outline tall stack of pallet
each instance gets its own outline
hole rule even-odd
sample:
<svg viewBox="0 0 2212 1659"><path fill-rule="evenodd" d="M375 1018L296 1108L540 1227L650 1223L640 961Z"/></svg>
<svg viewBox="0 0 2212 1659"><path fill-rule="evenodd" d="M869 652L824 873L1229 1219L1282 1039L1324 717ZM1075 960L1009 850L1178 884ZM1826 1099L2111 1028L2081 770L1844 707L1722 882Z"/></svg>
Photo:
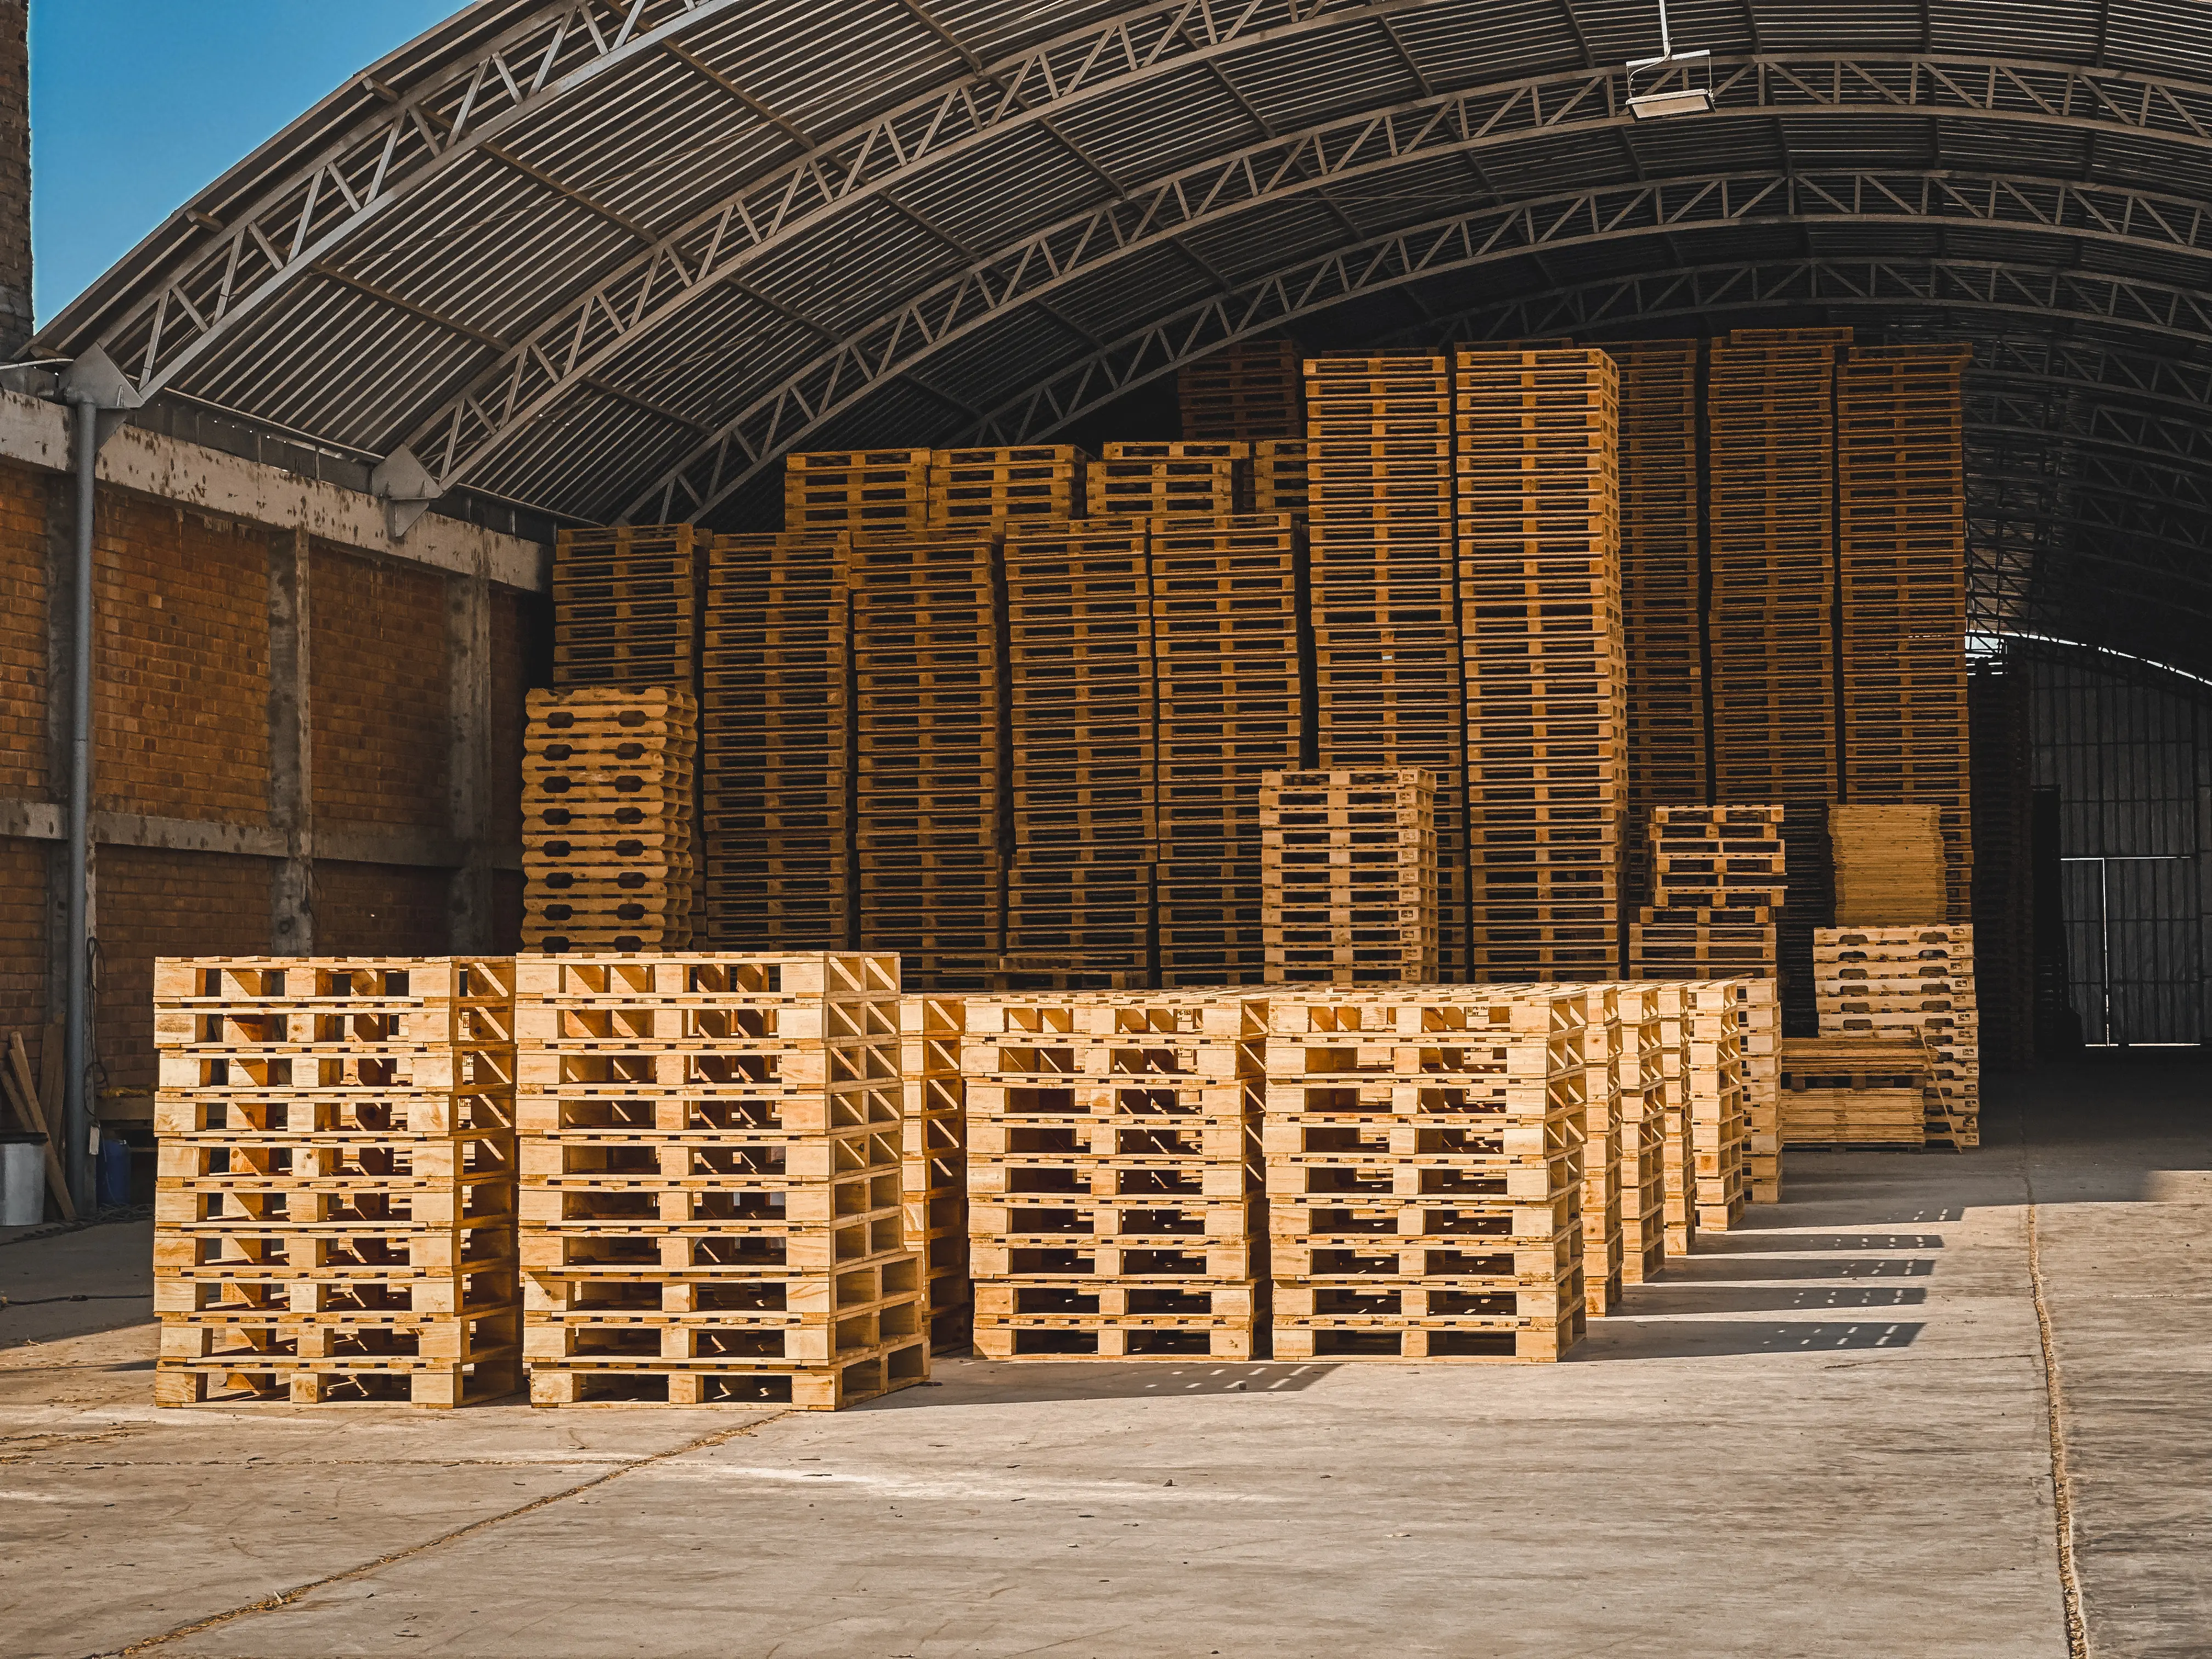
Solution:
<svg viewBox="0 0 2212 1659"><path fill-rule="evenodd" d="M1747 1027L1747 983L1735 979L1687 982L1683 991L1691 1139L1695 1162L1696 1231L1728 1231L1740 1224L1747 1199L1748 1123L1743 1038Z"/></svg>
<svg viewBox="0 0 2212 1659"><path fill-rule="evenodd" d="M1583 1183L1580 1200L1586 1311L1595 1317L1617 1310L1626 1280L1626 1236L1622 1154L1625 1141L1623 1071L1633 1071L1634 1053L1621 1028L1621 996L1615 984L1584 987L1583 1158Z"/></svg>
<svg viewBox="0 0 2212 1659"><path fill-rule="evenodd" d="M1227 517L1164 518L1152 521L1151 569L1158 756L1158 969L1164 987L1258 981L1265 963L1261 882L1261 780L1267 771L1300 766L1310 731L1299 645L1304 546L1299 525L1286 512Z"/></svg>
<svg viewBox="0 0 2212 1659"><path fill-rule="evenodd" d="M1580 988L1522 988L1512 992L1444 986L1279 995L1267 1003L1266 1126L1274 1358L1560 1359L1582 1334L1586 1321L1581 1211L1584 999Z"/></svg>
<svg viewBox="0 0 2212 1659"><path fill-rule="evenodd" d="M928 1349L922 1258L903 1236L898 963L889 956L728 953L688 956L608 956L523 961L516 975L524 1340L535 1406L611 1400L687 1405L732 1401L835 1409L927 1380Z"/></svg>
<svg viewBox="0 0 2212 1659"><path fill-rule="evenodd" d="M552 576L555 641L553 679L555 687L670 685L690 690L695 683L699 532L687 524L561 531L556 538Z"/></svg>
<svg viewBox="0 0 2212 1659"><path fill-rule="evenodd" d="M522 798L525 887L521 940L530 951L557 951L591 948L635 951L684 948L692 938L696 891L695 786L696 763L696 704L691 691L661 685L628 689L609 686L527 693Z"/></svg>
<svg viewBox="0 0 2212 1659"><path fill-rule="evenodd" d="M1306 362L1311 614L1318 702L1316 764L1320 769L1421 768L1434 775L1438 850L1440 975L1455 979L1466 971L1466 729L1454 534L1453 421L1450 364L1441 356L1316 358Z"/></svg>
<svg viewBox="0 0 2212 1659"><path fill-rule="evenodd" d="M1972 353L1963 346L1854 347L1839 372L1837 386L1842 627L1843 795L1850 803L1907 802L1935 806L1942 813L1948 921L1971 920L1972 870L1967 666L1965 653L1967 579L1961 375Z"/></svg>
<svg viewBox="0 0 2212 1659"><path fill-rule="evenodd" d="M1300 351L1296 343L1287 338L1238 342L1177 370L1177 389L1182 437L1186 440L1263 440L1297 437L1305 422Z"/></svg>
<svg viewBox="0 0 2212 1659"><path fill-rule="evenodd" d="M1156 831L1153 625L1146 520L1124 517L1058 525L1009 526L1004 544L1013 848L1007 907L1006 954L1012 963L1049 964L1048 987L1143 986L1150 970L1153 862Z"/></svg>
<svg viewBox="0 0 2212 1659"><path fill-rule="evenodd" d="M784 529L791 533L844 531L885 532L924 527L928 520L931 451L921 447L789 453L785 458Z"/></svg>
<svg viewBox="0 0 2212 1659"><path fill-rule="evenodd" d="M1366 770L1266 772L1261 787L1262 896L1268 983L1431 984L1437 979L1437 863L1432 778L1419 769Z"/></svg>
<svg viewBox="0 0 2212 1659"><path fill-rule="evenodd" d="M1974 931L1970 924L1908 927L1822 929L1815 936L1821 1036L1923 1040L1929 1048L1932 1077L1927 1104L1925 1139L1960 1151L1978 1145L1979 1024L1975 990Z"/></svg>
<svg viewBox="0 0 2212 1659"><path fill-rule="evenodd" d="M783 949L842 947L854 938L854 705L848 579L848 539L840 532L722 536L708 549L701 702L702 842L708 938L720 943Z"/></svg>
<svg viewBox="0 0 2212 1659"><path fill-rule="evenodd" d="M1620 974L1620 870L1627 792L1627 688L1620 569L1617 369L1605 352L1592 350L1460 352L1455 362L1458 590L1467 699L1467 789L1472 976L1479 980L1611 980Z"/></svg>
<svg viewBox="0 0 2212 1659"><path fill-rule="evenodd" d="M908 983L923 990L988 987L1004 949L1006 872L1000 832L1009 769L998 532L984 525L854 538L850 569L855 696L855 843L860 879L860 938L865 949L900 951Z"/></svg>
<svg viewBox="0 0 2212 1659"><path fill-rule="evenodd" d="M1079 448L1059 444L937 450L931 453L927 522L933 526L963 526L987 528L1017 520L1066 520L1084 516L1088 456Z"/></svg>
<svg viewBox="0 0 2212 1659"><path fill-rule="evenodd" d="M1782 1040L1778 986L1772 978L1759 976L1740 981L1739 1044L1744 1089L1744 1195L1753 1204L1779 1203L1783 1195L1783 1146L1780 1115L1779 1058Z"/></svg>
<svg viewBox="0 0 2212 1659"><path fill-rule="evenodd" d="M1662 1012L1669 990L1679 1012L1680 990L1656 983L1630 982L1613 986L1617 1036L1612 1064L1617 1103L1613 1117L1622 1246L1622 1279L1627 1285L1648 1282L1662 1273L1666 1255L1666 1150L1668 1123L1668 1076L1663 1051L1666 1029Z"/></svg>
<svg viewBox="0 0 2212 1659"><path fill-rule="evenodd" d="M1308 441L1304 437L1261 440L1253 444L1253 510L1259 513L1305 513L1309 501Z"/></svg>
<svg viewBox="0 0 2212 1659"><path fill-rule="evenodd" d="M1693 1017L1690 981L1650 981L1650 1007L1658 1024L1657 1068L1661 1073L1663 1252L1669 1258L1690 1255L1698 1229L1697 1152L1692 1097Z"/></svg>
<svg viewBox="0 0 2212 1659"><path fill-rule="evenodd" d="M1973 890L1975 936L1980 942L1977 989L1982 1024L1984 1063L2002 1069L2023 1066L2033 1060L2035 943L2033 890L2031 761L2027 676L2000 658L1977 664L1971 676Z"/></svg>
<svg viewBox="0 0 2212 1659"><path fill-rule="evenodd" d="M1161 994L969 998L963 1051L967 1093L972 1266L975 1282L975 1346L981 1357L1255 1358L1262 1261L1255 1129L1265 1005L1237 996Z"/></svg>
<svg viewBox="0 0 2212 1659"><path fill-rule="evenodd" d="M1171 442L1115 441L1104 445L1102 459L1086 467L1087 513L1091 518L1232 514L1249 507L1251 444L1241 441Z"/></svg>
<svg viewBox="0 0 2212 1659"><path fill-rule="evenodd" d="M905 1243L921 1256L932 1353L956 1351L969 1346L973 1309L969 1268L965 1095L960 1048L965 1022L965 1002L958 997L908 994L899 1000L900 1079L903 1097L902 1162Z"/></svg>
<svg viewBox="0 0 2212 1659"><path fill-rule="evenodd" d="M369 1399L445 1407L518 1389L521 1378L514 1237L513 967L512 959L331 958L162 959L155 968L158 1159L155 1221L155 1310L162 1324L155 1385L158 1406L258 1397L307 1404Z"/></svg>
<svg viewBox="0 0 2212 1659"><path fill-rule="evenodd" d="M1652 900L1630 930L1631 974L1636 979L1687 979L1718 975L1776 975L1778 922L1785 909L1788 852L1783 836L1784 809L1778 805L1651 807L1646 823L1646 859Z"/></svg>

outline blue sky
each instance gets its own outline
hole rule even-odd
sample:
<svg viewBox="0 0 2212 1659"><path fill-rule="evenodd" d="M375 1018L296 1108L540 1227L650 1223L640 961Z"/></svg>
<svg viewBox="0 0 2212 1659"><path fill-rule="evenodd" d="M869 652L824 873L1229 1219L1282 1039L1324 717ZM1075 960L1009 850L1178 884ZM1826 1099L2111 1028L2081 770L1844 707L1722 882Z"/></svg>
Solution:
<svg viewBox="0 0 2212 1659"><path fill-rule="evenodd" d="M31 52L35 308L42 324L189 197L357 71L460 9L465 0L31 0Z"/></svg>

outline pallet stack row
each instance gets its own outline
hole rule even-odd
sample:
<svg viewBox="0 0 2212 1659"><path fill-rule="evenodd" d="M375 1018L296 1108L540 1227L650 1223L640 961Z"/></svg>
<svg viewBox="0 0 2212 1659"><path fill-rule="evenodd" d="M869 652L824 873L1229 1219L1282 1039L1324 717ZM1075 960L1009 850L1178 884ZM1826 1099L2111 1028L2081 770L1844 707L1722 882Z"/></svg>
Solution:
<svg viewBox="0 0 2212 1659"><path fill-rule="evenodd" d="M1301 354L1296 343L1286 338L1237 342L1179 370L1176 376L1182 434L1185 440L1265 440L1299 436L1305 423Z"/></svg>
<svg viewBox="0 0 2212 1659"><path fill-rule="evenodd" d="M1618 370L1601 350L1461 351L1455 362L1457 582L1467 703L1465 737L1471 977L1492 981L1608 981L1620 975L1620 871L1627 793L1627 696L1620 537Z"/></svg>
<svg viewBox="0 0 2212 1659"><path fill-rule="evenodd" d="M1617 984L1589 985L1583 990L1583 1187L1579 1199L1586 1312L1592 1317L1606 1316L1618 1309L1626 1279L1625 1209L1631 1200L1624 1188L1623 1154L1630 1137L1622 1119L1626 1094L1622 1074L1637 1073L1635 1039L1622 1032L1622 995Z"/></svg>
<svg viewBox="0 0 2212 1659"><path fill-rule="evenodd" d="M297 1404L374 1400L446 1407L519 1389L521 1376L515 1249L514 1061L511 958L163 959L155 965L158 1164L155 1214L155 1310L162 1324L155 1385L157 1406L267 1398Z"/></svg>
<svg viewBox="0 0 2212 1659"><path fill-rule="evenodd" d="M932 452L922 447L787 453L785 459L784 526L787 532L887 532L925 527L928 518Z"/></svg>
<svg viewBox="0 0 2212 1659"><path fill-rule="evenodd" d="M1784 1041L1781 1058L1781 1132L1785 1146L1883 1145L1921 1146L1926 1140L1925 1101L1933 1079L1925 1044L1917 1040L1821 1037Z"/></svg>
<svg viewBox="0 0 2212 1659"><path fill-rule="evenodd" d="M702 809L708 936L717 942L773 949L842 948L853 937L854 706L848 574L850 542L842 532L720 537L709 548L701 695Z"/></svg>
<svg viewBox="0 0 2212 1659"><path fill-rule="evenodd" d="M1252 480L1252 507L1257 513L1305 514L1309 501L1308 441L1303 437L1261 440L1253 444Z"/></svg>
<svg viewBox="0 0 2212 1659"><path fill-rule="evenodd" d="M1644 837L1652 901L1630 930L1631 973L1637 979L1686 979L1711 975L1775 975L1777 924L1787 898L1787 849L1783 836L1784 808L1766 805L1672 806L1650 808Z"/></svg>
<svg viewBox="0 0 2212 1659"><path fill-rule="evenodd" d="M651 685L529 691L522 765L522 823L525 884L521 939L529 951L554 952L587 948L643 951L684 948L692 939L696 881L695 817L697 714L689 690Z"/></svg>
<svg viewBox="0 0 2212 1659"><path fill-rule="evenodd" d="M1945 850L1941 820L1942 809L1933 805L1839 803L1828 811L1835 893L1834 920L1839 927L1941 925L1948 915Z"/></svg>
<svg viewBox="0 0 2212 1659"><path fill-rule="evenodd" d="M931 1352L957 1351L969 1345L973 1312L968 1240L966 1096L961 1066L966 1008L962 998L908 994L899 1000L900 1078L904 1100L902 1155L904 1243L920 1254L926 1283Z"/></svg>
<svg viewBox="0 0 2212 1659"><path fill-rule="evenodd" d="M933 450L928 477L928 524L933 526L962 526L986 529L1018 520L1066 520L1084 516L1089 457L1079 448L1060 444Z"/></svg>
<svg viewBox="0 0 2212 1659"><path fill-rule="evenodd" d="M1622 1280L1626 1285L1648 1282L1661 1274L1668 1249L1665 1226L1669 1127L1678 1144L1685 1144L1686 1112L1670 1109L1666 1012L1671 1006L1679 1024L1681 994L1679 985L1632 981L1613 986L1616 1030L1611 1060L1616 1103L1612 1112L1620 1218ZM1675 1058L1678 1070L1680 1056L1678 1039Z"/></svg>
<svg viewBox="0 0 2212 1659"><path fill-rule="evenodd" d="M1176 442L1115 441L1105 444L1101 459L1086 469L1087 513L1091 518L1214 515L1230 515L1249 507L1251 444L1241 441L1186 441Z"/></svg>
<svg viewBox="0 0 2212 1659"><path fill-rule="evenodd" d="M1961 376L1972 354L1963 346L1852 348L1838 375L1837 410L1842 623L1843 793L1851 803L1909 802L1936 806L1942 814L1948 909L1941 920L1963 923L1971 918L1972 876L1967 671L1965 654L1967 577Z"/></svg>
<svg viewBox="0 0 2212 1659"><path fill-rule="evenodd" d="M1267 982L1361 985L1434 983L1437 979L1437 866L1433 779L1419 768L1401 769L1267 772L1261 787L1262 910Z"/></svg>
<svg viewBox="0 0 2212 1659"><path fill-rule="evenodd" d="M605 1400L687 1405L732 1401L834 1409L927 1380L928 1346L922 1256L906 1242L902 1205L900 1002L896 958L856 954L725 954L526 959L518 966L516 995L524 1343L533 1405L558 1406Z"/></svg>
<svg viewBox="0 0 2212 1659"><path fill-rule="evenodd" d="M1923 1041L1929 1049L1932 1075L1926 1111L1926 1141L1960 1151L1978 1145L1979 1034L1974 977L1974 931L1970 924L1910 927L1822 929L1816 933L1815 951L1821 1036Z"/></svg>
<svg viewBox="0 0 2212 1659"><path fill-rule="evenodd" d="M976 1352L986 1358L1056 1356L1254 1358L1257 1351L1259 1280L1265 1275L1255 1135L1265 1005L1238 998L1158 994L969 998L963 1052L969 1140L968 1163Z"/></svg>
<svg viewBox="0 0 2212 1659"><path fill-rule="evenodd" d="M850 577L856 710L854 811L861 945L867 950L900 951L909 973L928 989L982 988L993 983L1004 948L1006 866L1000 838L1009 774L999 533L986 525L854 538Z"/></svg>
<svg viewBox="0 0 2212 1659"><path fill-rule="evenodd" d="M1318 358L1306 362L1311 605L1317 707L1316 765L1323 769L1422 768L1435 775L1439 872L1438 922L1441 973L1456 979L1468 964L1465 688L1462 666L1455 544L1454 427L1450 363L1441 356Z"/></svg>
<svg viewBox="0 0 2212 1659"><path fill-rule="evenodd" d="M1150 974L1153 862L1157 838L1155 672L1147 523L1141 518L1120 518L1052 525L1009 525L1003 545L1013 843L1006 915L1006 953L1013 962L1054 963L1048 984L1061 988L1143 986Z"/></svg>
<svg viewBox="0 0 2212 1659"><path fill-rule="evenodd" d="M1756 1027L1757 1012L1749 1004L1757 981L1730 979L1691 982L1684 986L1682 1022L1685 1030L1690 1138L1694 1163L1695 1231L1728 1231L1740 1224L1747 1198L1749 1118L1745 1036Z"/></svg>
<svg viewBox="0 0 2212 1659"><path fill-rule="evenodd" d="M556 538L552 571L555 687L669 685L689 690L695 684L699 531L687 524L561 531Z"/></svg>
<svg viewBox="0 0 2212 1659"><path fill-rule="evenodd" d="M1267 1003L1265 1153L1267 1157L1274 1358L1559 1359L1581 1336L1586 1322L1582 1221L1584 992L1579 988L1437 987L1285 994Z"/></svg>

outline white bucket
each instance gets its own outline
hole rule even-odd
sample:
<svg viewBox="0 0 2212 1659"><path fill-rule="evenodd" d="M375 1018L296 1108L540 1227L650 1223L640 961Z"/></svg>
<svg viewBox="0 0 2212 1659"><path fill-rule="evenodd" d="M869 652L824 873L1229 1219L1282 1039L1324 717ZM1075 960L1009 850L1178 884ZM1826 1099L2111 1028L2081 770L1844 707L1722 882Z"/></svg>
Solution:
<svg viewBox="0 0 2212 1659"><path fill-rule="evenodd" d="M44 1137L29 1134L0 1135L0 1227L36 1226L42 1222L44 1209Z"/></svg>

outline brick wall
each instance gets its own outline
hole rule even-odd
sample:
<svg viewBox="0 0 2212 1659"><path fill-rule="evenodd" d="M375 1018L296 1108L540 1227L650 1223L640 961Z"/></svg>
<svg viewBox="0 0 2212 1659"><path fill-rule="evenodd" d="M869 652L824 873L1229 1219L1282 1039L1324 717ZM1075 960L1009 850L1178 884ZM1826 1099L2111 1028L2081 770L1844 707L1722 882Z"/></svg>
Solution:
<svg viewBox="0 0 2212 1659"><path fill-rule="evenodd" d="M46 486L42 477L20 469L0 466L0 793L18 798L42 799L47 787L46 747L47 555L45 516Z"/></svg>
<svg viewBox="0 0 2212 1659"><path fill-rule="evenodd" d="M105 1075L99 1080L101 1089L140 1091L154 1088L156 1073L152 1036L152 963L155 957L264 953L268 950L271 861L256 858L105 846L97 854L100 957L96 1012L96 1048Z"/></svg>
<svg viewBox="0 0 2212 1659"><path fill-rule="evenodd" d="M316 866L316 954L322 954L440 955L447 951L450 874L443 871L398 866L325 863Z"/></svg>
<svg viewBox="0 0 2212 1659"><path fill-rule="evenodd" d="M446 579L436 572L368 560L317 546L312 561L311 643L314 811L324 821L375 823L446 832L451 823L447 791L449 748Z"/></svg>
<svg viewBox="0 0 2212 1659"><path fill-rule="evenodd" d="M520 842L521 823L520 803L522 746L526 718L526 696L529 686L533 610L524 596L511 590L495 588L491 592L490 622L491 657L489 762L487 782L489 796L485 819L485 836L495 844L508 845Z"/></svg>
<svg viewBox="0 0 2212 1659"><path fill-rule="evenodd" d="M45 915L46 891L46 842L0 838L0 1042L9 1030L21 1028L35 1060L38 1048L35 1032L48 1019Z"/></svg>

